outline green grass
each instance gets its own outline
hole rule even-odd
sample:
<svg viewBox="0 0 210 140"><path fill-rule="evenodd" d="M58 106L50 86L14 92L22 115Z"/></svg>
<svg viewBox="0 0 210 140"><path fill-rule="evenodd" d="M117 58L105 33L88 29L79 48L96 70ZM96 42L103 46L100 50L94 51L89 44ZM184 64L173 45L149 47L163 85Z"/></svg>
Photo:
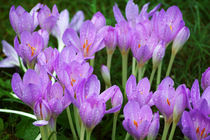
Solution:
<svg viewBox="0 0 210 140"><path fill-rule="evenodd" d="M174 62L171 73L171 77L175 80L175 86L184 83L190 88L195 78L201 80L201 75L210 64L210 21L209 7L210 1L208 0L186 0L182 1L172 0L152 0L150 1L144 0L135 1L140 7L147 2L150 2L150 9L151 9L160 2L162 3L162 8L167 9L169 6L176 5L181 9L186 24L189 28L191 33L190 38L183 48L177 55ZM48 1L44 0L40 1L34 0L17 1L11 0L1 0L0 9L0 40L5 40L12 44L15 36L15 33L12 28L9 21L9 10L12 5L16 6L21 5L28 11L36 4L39 2L46 4L51 8L55 3L60 11L65 8L69 10L71 18L75 14L78 9L84 11L85 17L86 19L90 19L95 12L100 11L104 14L108 25L115 25L115 20L113 14L112 8L115 2L112 0L104 0L100 1L92 0L88 1L72 0L52 0ZM28 139L35 138L38 133L38 129L32 125L32 121L28 119L12 114L6 114L0 113L0 125L4 127L0 127L0 139ZM9 98L8 94L11 90L10 81L13 73L18 71L17 67L12 69L0 69L0 108L6 108L20 110L33 113L29 108L16 100ZM106 115L103 120L94 130L92 139L111 139L112 115ZM121 85L121 56L119 50L116 50L113 56L112 67L111 71L112 81L113 84ZM67 117L64 111L58 119L58 139L67 139L71 137L70 129L67 123ZM101 79L100 70L101 65L106 63L106 51L104 49L96 55L95 67L94 71L102 82L102 89L104 89L104 84ZM121 124L123 119L121 117L118 121L116 137L118 140L123 139L126 133ZM166 55L163 62L162 73L162 78L164 78L170 57L171 49L170 45L166 52ZM117 2L120 9L124 13L127 0L118 0ZM182 139L182 135L178 127L176 130L175 139ZM151 67L151 60L146 71L145 76L149 77L151 72L152 66ZM131 53L130 54L128 66L128 75L130 75L132 62ZM55 47L57 46L55 38L51 38L51 45ZM0 44L0 61L4 56L2 52L2 47ZM158 133L161 138L162 129ZM156 85L152 85L153 89ZM160 125L163 125L162 121Z"/></svg>

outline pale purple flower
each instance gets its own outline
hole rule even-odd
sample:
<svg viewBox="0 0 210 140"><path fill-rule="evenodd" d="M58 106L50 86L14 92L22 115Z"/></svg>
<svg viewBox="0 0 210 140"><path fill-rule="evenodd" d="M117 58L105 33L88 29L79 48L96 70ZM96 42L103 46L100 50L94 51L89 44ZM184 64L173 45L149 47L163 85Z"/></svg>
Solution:
<svg viewBox="0 0 210 140"><path fill-rule="evenodd" d="M129 101L125 106L123 110L124 117L123 126L129 134L133 136L136 139L144 139L148 134L153 137L155 138L159 129L159 121L156 120L159 120L159 115L157 114L154 115L154 118L153 116L151 108L147 105L145 105L141 107L139 106L138 102L134 101ZM157 125L155 127L153 123L157 123Z"/></svg>
<svg viewBox="0 0 210 140"><path fill-rule="evenodd" d="M21 33L20 38L21 44L19 44L18 38L16 35L14 42L14 46L17 53L23 60L27 62L27 64L33 65L33 64L36 59L37 55L41 52L44 47L44 43L43 39L39 34L38 32L33 32L32 34L29 32L25 31Z"/></svg>
<svg viewBox="0 0 210 140"><path fill-rule="evenodd" d="M71 20L70 24L69 25L70 28L73 28L77 33L79 31L81 26L84 21L85 17L84 18L84 13L82 11L78 11L73 17Z"/></svg>
<svg viewBox="0 0 210 140"><path fill-rule="evenodd" d="M108 26L107 32L105 34L104 39L104 43L109 53L113 53L117 45L117 33L115 28L111 26Z"/></svg>
<svg viewBox="0 0 210 140"><path fill-rule="evenodd" d="M95 26L96 30L98 31L103 27L106 25L106 20L103 14L99 11L98 12L94 14L91 20L91 21Z"/></svg>
<svg viewBox="0 0 210 140"><path fill-rule="evenodd" d="M49 32L48 34L47 30L41 29L37 32L40 33L38 34L42 36L44 43L44 48L47 48L48 46L49 36Z"/></svg>
<svg viewBox="0 0 210 140"><path fill-rule="evenodd" d="M109 86L111 86L111 81L110 72L107 66L103 65L101 67L101 74L103 78L103 80L104 80L106 85Z"/></svg>
<svg viewBox="0 0 210 140"><path fill-rule="evenodd" d="M65 31L63 37L63 41L66 46L74 47L77 50L81 52L86 59L89 59L94 58L94 54L98 51L104 48L105 46L103 41L104 37L104 30L105 32L107 28L105 27L97 31L94 25L91 21L87 20L82 25L80 29L80 39L77 34L74 30L70 28Z"/></svg>
<svg viewBox="0 0 210 140"><path fill-rule="evenodd" d="M208 67L202 75L201 82L201 86L204 91L208 86L209 88L210 85L210 67Z"/></svg>
<svg viewBox="0 0 210 140"><path fill-rule="evenodd" d="M181 27L183 28L179 30L181 31L179 31L174 39L172 47L172 51L176 54L183 46L187 40L188 40L190 36L190 32L188 27L184 26L185 27Z"/></svg>
<svg viewBox="0 0 210 140"><path fill-rule="evenodd" d="M3 68L8 68L18 66L19 68L20 64L18 59L18 55L14 48L7 42L5 40L1 40L3 41L1 42L3 47L3 52L7 57L4 59L0 61L0 67Z"/></svg>
<svg viewBox="0 0 210 140"><path fill-rule="evenodd" d="M131 75L127 81L126 86L126 92L128 100L130 101L134 100L138 102L140 107L142 107L144 105L149 105L149 106L153 105L152 101L151 99L153 94L152 93L151 91L150 93L150 83L148 79L149 78L144 78L137 83L136 84L136 79L134 75Z"/></svg>
<svg viewBox="0 0 210 140"><path fill-rule="evenodd" d="M163 58L165 54L166 46L165 47L165 42L162 41L161 40L155 48L153 52L152 57L153 68L155 68L156 69L159 65Z"/></svg>
<svg viewBox="0 0 210 140"><path fill-rule="evenodd" d="M45 4L40 10L38 13L37 17L38 17L39 24L41 28L46 30L50 33L55 25L56 25L56 21L58 20L59 14L58 10L55 4L54 7L53 5L52 12L51 11Z"/></svg>

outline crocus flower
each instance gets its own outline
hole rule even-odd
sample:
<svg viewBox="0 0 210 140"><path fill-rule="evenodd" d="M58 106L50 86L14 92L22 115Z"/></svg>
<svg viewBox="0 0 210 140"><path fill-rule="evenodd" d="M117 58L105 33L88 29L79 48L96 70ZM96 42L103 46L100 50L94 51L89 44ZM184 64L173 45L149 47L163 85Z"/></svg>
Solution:
<svg viewBox="0 0 210 140"><path fill-rule="evenodd" d="M210 85L210 67L208 67L202 75L201 82L201 86L204 91L208 86L209 88Z"/></svg>
<svg viewBox="0 0 210 140"><path fill-rule="evenodd" d="M20 64L18 59L18 55L14 48L7 42L5 40L1 40L3 41L1 42L3 47L3 50L4 54L8 57L0 61L0 67L2 68L6 68L18 66L19 68Z"/></svg>
<svg viewBox="0 0 210 140"><path fill-rule="evenodd" d="M106 90L100 94L100 82L95 75L91 75L87 80L83 80L78 87L76 94L76 99L73 97L71 97L73 102L79 110L80 116L83 123L87 128L92 129L99 123L105 114L110 113L118 112L120 110L122 103L122 94L118 86L113 86ZM106 102L110 99L111 99L112 107L111 109L106 110Z"/></svg>
<svg viewBox="0 0 210 140"><path fill-rule="evenodd" d="M189 28L185 26L183 27L181 27L183 28L179 30L181 31L179 31L174 39L172 47L172 52L175 54L182 48L185 42L189 39L190 33Z"/></svg>
<svg viewBox="0 0 210 140"><path fill-rule="evenodd" d="M33 32L37 25L35 24L34 19L34 15L30 15L34 13L32 11L31 14L26 11L20 6L18 6L15 10L15 6L11 6L9 14L10 22L13 28L17 34L18 35L19 35L24 31Z"/></svg>
<svg viewBox="0 0 210 140"><path fill-rule="evenodd" d="M21 44L19 44L18 38L16 35L14 42L14 46L16 51L20 57L30 65L33 64L36 59L37 56L41 51L44 47L44 43L43 39L39 34L38 32L35 32L31 34L30 32L25 31L21 33L20 38Z"/></svg>
<svg viewBox="0 0 210 140"><path fill-rule="evenodd" d="M139 106L138 102L134 101L129 101L125 106L123 110L124 117L123 126L129 134L130 134L136 139L144 139L150 132L150 137L151 135L154 139L156 137L159 127L159 120L158 122L156 121L160 119L158 114L156 114L153 116L151 108L147 105L145 105L141 107ZM157 123L157 125L155 126L154 127L154 123Z"/></svg>
<svg viewBox="0 0 210 140"><path fill-rule="evenodd" d="M46 66L47 70L51 73L53 73L54 69L55 71L55 66L56 60L59 55L59 53L57 49L55 48L53 49L52 47L48 47L50 48L47 48L38 55L37 60L38 64L42 66Z"/></svg>
<svg viewBox="0 0 210 140"><path fill-rule="evenodd" d="M38 17L39 24L41 28L46 30L50 33L55 25L56 25L56 21L58 20L59 15L58 10L55 4L54 7L53 5L52 12L46 5L42 7L38 13L37 17Z"/></svg>
<svg viewBox="0 0 210 140"><path fill-rule="evenodd" d="M142 107L142 106L147 104L148 105L153 105L151 99L153 94L152 93L151 91L150 93L150 83L148 79L149 78L144 78L137 83L139 84L136 84L136 79L134 75L131 75L127 81L126 86L126 92L128 100L130 101L134 100L138 102L140 107Z"/></svg>
<svg viewBox="0 0 210 140"><path fill-rule="evenodd" d="M208 116L206 116L199 110L193 109L195 110L193 110L189 112L185 111L182 116L181 121L181 129L184 135L188 137L189 139L194 140L209 140L210 138L209 134L210 132L210 120Z"/></svg>
<svg viewBox="0 0 210 140"><path fill-rule="evenodd" d="M105 83L107 86L111 86L111 82L110 73L108 67L104 65L102 65L101 68L101 74Z"/></svg>
<svg viewBox="0 0 210 140"><path fill-rule="evenodd" d="M91 20L92 23L94 24L97 31L99 30L106 25L106 20L103 14L99 11L98 12L94 14Z"/></svg>
<svg viewBox="0 0 210 140"><path fill-rule="evenodd" d="M80 31L80 39L77 34L74 30L70 28L65 31L63 37L64 44L67 46L69 46L73 47L81 52L82 52L83 56L87 59L89 59L94 58L94 54L98 51L105 47L104 43L103 42L104 36L104 32L106 29L106 27L103 28L98 31L96 29L94 25L91 21L87 20L82 25Z"/></svg>
<svg viewBox="0 0 210 140"><path fill-rule="evenodd" d="M117 43L117 33L115 28L111 26L108 26L107 32L106 33L104 37L104 42L107 49L108 54L109 53L113 53L116 47Z"/></svg>
<svg viewBox="0 0 210 140"><path fill-rule="evenodd" d="M159 10L160 4L158 5L154 8L148 13L147 12L147 8L148 10L149 3L145 4L139 14L139 10L138 5L133 2L133 0L129 0L126 6L126 7L125 11L127 20L131 26L135 28L135 25L139 23L149 19L149 17L153 15L156 10L157 12L158 8ZM118 22L116 23L124 22L126 21L117 5L116 3L115 6L114 5L113 9L115 20Z"/></svg>
<svg viewBox="0 0 210 140"><path fill-rule="evenodd" d="M84 18L84 13L82 11L78 11L73 17L71 20L70 25L69 23L69 27L73 29L77 32L79 31L81 26L84 21L85 17Z"/></svg>
<svg viewBox="0 0 210 140"><path fill-rule="evenodd" d="M152 55L153 68L155 68L156 69L159 65L163 58L165 54L165 48L166 50L165 43L162 41L161 40L155 48Z"/></svg>
<svg viewBox="0 0 210 140"><path fill-rule="evenodd" d="M159 39L165 41L166 43L167 44L171 42L175 38L177 34L182 28L185 24L183 20L181 11L180 10L177 6L172 6L168 8L166 12L162 8L160 12L155 12L157 13L153 15L153 19L154 18L152 21L154 22L154 30L156 33Z"/></svg>
<svg viewBox="0 0 210 140"><path fill-rule="evenodd" d="M179 119L180 116L185 109L187 105L186 97L187 98L186 92L187 90L185 85L181 85L175 90L173 86L174 84L173 80L170 77L166 77L166 78L162 80L158 87L157 91L153 94L153 98L152 96L155 105L163 115L168 123L170 124L171 123L173 119ZM175 117L177 118L173 118L173 112L175 112Z"/></svg>
<svg viewBox="0 0 210 140"><path fill-rule="evenodd" d="M38 34L42 36L44 43L44 48L47 48L48 46L49 36L49 32L48 34L47 30L41 29L37 32L40 33Z"/></svg>

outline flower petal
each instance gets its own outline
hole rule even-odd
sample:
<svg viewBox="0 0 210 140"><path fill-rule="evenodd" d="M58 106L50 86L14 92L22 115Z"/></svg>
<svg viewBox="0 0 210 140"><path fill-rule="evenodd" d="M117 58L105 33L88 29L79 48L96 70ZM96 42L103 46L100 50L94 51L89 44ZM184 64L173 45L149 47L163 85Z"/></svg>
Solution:
<svg viewBox="0 0 210 140"><path fill-rule="evenodd" d="M139 13L138 5L137 5L132 1L134 0L129 0L127 3L126 7L125 11L126 9L126 18L129 20L135 20Z"/></svg>
<svg viewBox="0 0 210 140"><path fill-rule="evenodd" d="M116 21L118 22L116 23L120 23L122 21L126 21L121 12L120 9L119 9L117 4L116 3L113 7L114 16Z"/></svg>

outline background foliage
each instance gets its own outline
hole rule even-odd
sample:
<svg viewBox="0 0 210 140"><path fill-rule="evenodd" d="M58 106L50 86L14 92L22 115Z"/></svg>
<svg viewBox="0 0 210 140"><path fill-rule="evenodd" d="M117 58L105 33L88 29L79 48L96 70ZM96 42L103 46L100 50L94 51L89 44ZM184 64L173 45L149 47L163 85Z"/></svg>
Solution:
<svg viewBox="0 0 210 140"><path fill-rule="evenodd" d="M140 7L147 2L150 2L150 10L159 3L163 3L161 8L167 9L169 6L176 5L181 9L186 24L189 28L191 33L190 37L184 48L180 51L175 59L171 75L174 80L176 85L184 83L190 88L195 78L200 79L201 75L208 66L210 66L210 13L210 0L149 0L134 0ZM43 0L26 0L22 1L18 0L0 0L0 40L7 40L12 46L15 35L15 33L12 28L9 21L9 10L12 5L16 6L20 5L28 11L39 2L47 5L51 8L55 3L60 11L66 8L69 12L71 17L75 14L77 10L82 10L85 15L85 19L90 19L95 12L100 11L104 14L108 25L115 25L115 20L113 14L112 8L115 2L117 2L119 7L122 11L124 13L127 0L119 0L115 1L111 0L104 0L100 1L94 0L73 0L49 0L51 1ZM0 113L0 139L4 140L7 139L35 139L39 132L39 129L32 125L32 120L27 118L12 114L6 114ZM10 83L13 72L18 72L18 68L14 68L12 69L0 69L0 108L5 108L23 111L33 113L30 108L25 105L21 102L10 97L9 93L12 92ZM91 139L99 139L101 140L106 139L111 139L112 119L112 115L106 115L101 123L95 128ZM113 58L111 74L113 84L121 85L121 56L119 50L115 51ZM69 139L71 135L65 110L58 118L58 139ZM101 81L102 89L104 89L104 85L100 75L100 68L102 64L106 64L106 51L102 50L101 52L97 53L96 58L94 73L96 73ZM169 62L171 50L171 46L166 50L166 55L163 62L162 75L163 79ZM126 133L121 124L123 118L119 118L116 137L118 140L123 139ZM57 46L57 40L51 36L49 45L55 47ZM182 135L179 129L176 129L175 139L182 139ZM149 77L152 69L150 61L149 63L145 75ZM131 72L131 52L130 54L128 68L128 76ZM5 57L2 51L2 45L0 45L0 60ZM162 129L158 132L162 133ZM155 85L152 86L154 90Z"/></svg>

